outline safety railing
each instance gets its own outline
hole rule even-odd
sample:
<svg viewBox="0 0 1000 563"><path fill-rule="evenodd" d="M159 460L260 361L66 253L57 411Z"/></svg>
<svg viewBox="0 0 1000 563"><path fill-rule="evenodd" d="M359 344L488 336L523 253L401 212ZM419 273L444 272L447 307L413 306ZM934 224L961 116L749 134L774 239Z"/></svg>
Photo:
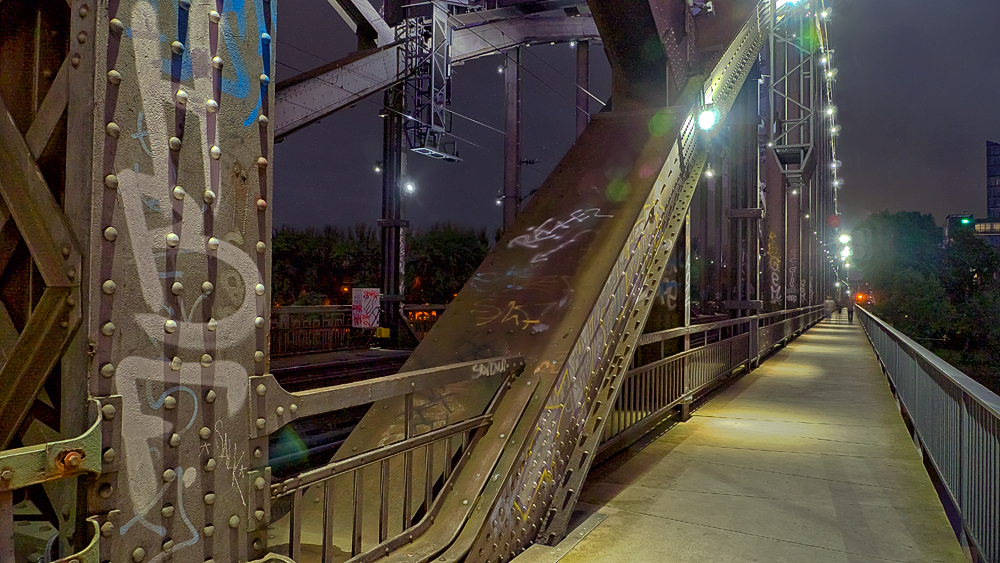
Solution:
<svg viewBox="0 0 1000 563"><path fill-rule="evenodd" d="M821 319L823 315L822 305L799 309L687 327L646 334L639 338L639 346L661 343L687 336L689 344L696 343L696 347L632 369L626 373L605 428L599 455L603 457L635 441L679 406L685 409L698 395L705 393L738 369L755 362L775 345L787 341Z"/></svg>
<svg viewBox="0 0 1000 563"><path fill-rule="evenodd" d="M329 306L285 306L272 308L271 323L271 355L278 356L349 349L363 345L362 338L371 335L372 331L352 328L352 309L350 305L333 305Z"/></svg>
<svg viewBox="0 0 1000 563"><path fill-rule="evenodd" d="M287 497L290 506L286 515L275 522L271 534L281 539L270 550L299 562L313 560L328 563L350 559L355 562L375 560L420 535L433 523L439 500L449 480L468 458L478 437L492 422L493 413L508 385L502 384L483 414L432 429L418 428L419 406L414 408L414 395L457 382L498 375L508 382L523 370L524 362L522 358L497 358L400 374L382 378L300 393L271 392L276 383L271 376L255 377L253 383L264 388L264 397L275 404L294 403L296 415L307 416L394 397L402 397L405 419L401 424L401 440L371 451L339 460L271 485L272 507ZM290 419L278 420L272 413L279 409L266 401L261 407L260 427L264 434L274 432Z"/></svg>
<svg viewBox="0 0 1000 563"><path fill-rule="evenodd" d="M975 560L992 563L1000 563L1000 397L990 391L869 312L859 307L859 318L892 385L902 409L912 425L915 442L943 483L949 499L961 517L963 539L967 541Z"/></svg>

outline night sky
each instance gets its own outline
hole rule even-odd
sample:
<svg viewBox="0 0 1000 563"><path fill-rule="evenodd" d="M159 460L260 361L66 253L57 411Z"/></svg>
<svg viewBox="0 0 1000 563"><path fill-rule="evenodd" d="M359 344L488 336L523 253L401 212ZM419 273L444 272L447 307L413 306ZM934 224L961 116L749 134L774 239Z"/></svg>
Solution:
<svg viewBox="0 0 1000 563"><path fill-rule="evenodd" d="M1000 1L970 0L953 7L939 0L832 0L831 40L838 72L835 99L841 131L837 150L845 183L839 199L847 228L872 212L910 210L932 213L940 225L947 214L967 211L985 217L985 140L1000 140ZM381 181L373 166L382 153L381 93L291 135L275 147L275 226L316 227L331 224L343 227L362 222L374 226L381 213ZM500 223L500 208L494 203L502 184L502 134L456 116L453 131L459 138L460 163L443 163L415 154L408 155L407 176L417 184L417 193L406 199L405 215L416 229L444 221L493 231ZM523 158L541 161L523 169L524 194L540 185L574 140L574 52L567 44L533 46L523 50ZM279 9L277 47L279 80L343 57L355 48L355 36L325 0L284 0ZM496 70L503 61L499 54L454 67L453 110L497 129L503 130L503 78ZM600 47L591 49L591 91L602 100L610 94L610 69ZM591 112L601 107L593 101Z"/></svg>

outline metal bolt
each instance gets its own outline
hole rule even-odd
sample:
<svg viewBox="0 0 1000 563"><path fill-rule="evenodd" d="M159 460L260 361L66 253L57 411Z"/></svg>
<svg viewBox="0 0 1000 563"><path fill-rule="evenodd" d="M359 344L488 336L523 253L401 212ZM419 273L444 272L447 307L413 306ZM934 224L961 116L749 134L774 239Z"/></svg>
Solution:
<svg viewBox="0 0 1000 563"><path fill-rule="evenodd" d="M207 321L206 326L207 330L211 331L215 331L217 329L218 325L218 321L213 317Z"/></svg>
<svg viewBox="0 0 1000 563"><path fill-rule="evenodd" d="M209 367L212 363L213 360L211 355L210 355L206 353L202 355L201 360L201 365L204 367Z"/></svg>
<svg viewBox="0 0 1000 563"><path fill-rule="evenodd" d="M215 391L213 390L209 390L206 395L206 402L208 403L212 403L215 401L216 397L217 396Z"/></svg>
<svg viewBox="0 0 1000 563"><path fill-rule="evenodd" d="M208 99L206 102L206 108L209 113L216 113L219 107L216 101L212 99Z"/></svg>
<svg viewBox="0 0 1000 563"><path fill-rule="evenodd" d="M177 402L175 397L171 396L168 396L164 398L163 404L166 409L171 409L175 408Z"/></svg>
<svg viewBox="0 0 1000 563"><path fill-rule="evenodd" d="M181 139L175 136L171 136L168 141L169 150L178 151L182 148L182 143Z"/></svg>
<svg viewBox="0 0 1000 563"><path fill-rule="evenodd" d="M207 537L212 537L214 534L214 530L215 530L213 525L208 525L203 528L204 535ZM210 561L214 563L214 559L208 559L210 560L206 560L206 563L210 562Z"/></svg>
<svg viewBox="0 0 1000 563"><path fill-rule="evenodd" d="M143 560L145 556L145 550L141 547L137 547L132 553L132 559L137 563Z"/></svg>
<svg viewBox="0 0 1000 563"><path fill-rule="evenodd" d="M173 196L177 201L183 200L186 195L186 191L180 186L175 186L172 191Z"/></svg>
<svg viewBox="0 0 1000 563"><path fill-rule="evenodd" d="M171 334L175 332L177 328L177 322L169 318L164 324L164 331L169 334Z"/></svg>
<svg viewBox="0 0 1000 563"><path fill-rule="evenodd" d="M256 459L261 459L262 457L262 452L261 448L255 448L254 452L253 453L253 457Z"/></svg>
<svg viewBox="0 0 1000 563"><path fill-rule="evenodd" d="M106 363L101 366L100 371L101 375L106 378L114 377L116 369L114 365L110 363Z"/></svg>
<svg viewBox="0 0 1000 563"><path fill-rule="evenodd" d="M117 189L119 185L119 181L116 175L110 174L105 177L104 181L105 185L108 189Z"/></svg>
<svg viewBox="0 0 1000 563"><path fill-rule="evenodd" d="M111 279L105 281L102 285L102 290L105 294L110 295L114 294L117 288L116 283Z"/></svg>
<svg viewBox="0 0 1000 563"><path fill-rule="evenodd" d="M206 189L203 195L203 199L206 204L211 204L215 202L216 194L211 190Z"/></svg>
<svg viewBox="0 0 1000 563"><path fill-rule="evenodd" d="M263 317L259 316L255 318L254 323L255 327L259 329L264 327L265 325L265 320Z"/></svg>
<svg viewBox="0 0 1000 563"><path fill-rule="evenodd" d="M266 249L266 244L262 241L258 241L256 244L256 251L259 253L264 253Z"/></svg>
<svg viewBox="0 0 1000 563"><path fill-rule="evenodd" d="M266 483L264 478L258 476L255 480L254 485L257 490L263 490L264 487Z"/></svg>
<svg viewBox="0 0 1000 563"><path fill-rule="evenodd" d="M114 448L107 448L104 452L102 456L104 463L112 463L116 458L117 453Z"/></svg>
<svg viewBox="0 0 1000 563"><path fill-rule="evenodd" d="M117 229L113 227L106 227L103 233L104 238L108 241L111 242L115 241L118 235Z"/></svg>
<svg viewBox="0 0 1000 563"><path fill-rule="evenodd" d="M86 32L85 31L81 31L77 36L77 40L81 45L86 43L88 36Z"/></svg>
<svg viewBox="0 0 1000 563"><path fill-rule="evenodd" d="M256 392L259 396L263 396L265 395L267 390L265 385L263 384L259 384L256 388Z"/></svg>
<svg viewBox="0 0 1000 563"><path fill-rule="evenodd" d="M209 439L211 435L211 430L210 428L206 426L207 427L202 427L199 431L199 436L203 439Z"/></svg>
<svg viewBox="0 0 1000 563"><path fill-rule="evenodd" d="M255 291L256 295L261 296L263 296L265 292L265 286L259 283L255 285Z"/></svg>
<svg viewBox="0 0 1000 563"><path fill-rule="evenodd" d="M163 542L162 547L162 551L166 553L169 553L172 549L174 544L172 540L168 539Z"/></svg>
<svg viewBox="0 0 1000 563"><path fill-rule="evenodd" d="M101 535L106 538L111 537L114 529L114 524L110 522L104 522L100 528Z"/></svg>
<svg viewBox="0 0 1000 563"><path fill-rule="evenodd" d="M13 478L13 471L9 469L6 469L1 472L0 473L0 480L6 481L8 482L12 480Z"/></svg>
<svg viewBox="0 0 1000 563"><path fill-rule="evenodd" d="M267 159L262 156L257 159L256 163L258 167L262 168L266 168L268 164Z"/></svg>
<svg viewBox="0 0 1000 563"><path fill-rule="evenodd" d="M122 22L117 18L112 18L109 22L109 27L114 34L120 34L124 30L124 26Z"/></svg>
<svg viewBox="0 0 1000 563"><path fill-rule="evenodd" d="M171 517L174 513L174 507L170 505L165 505L161 510L161 515L166 518L167 518Z"/></svg>
<svg viewBox="0 0 1000 563"><path fill-rule="evenodd" d="M169 441L169 445L173 447L177 447L179 445L181 440L179 434L175 433L173 433L170 438Z"/></svg>
<svg viewBox="0 0 1000 563"><path fill-rule="evenodd" d="M224 64L221 58L217 56L215 56L212 60L212 66L217 69L220 70L223 68Z"/></svg>
<svg viewBox="0 0 1000 563"><path fill-rule="evenodd" d="M256 421L256 425L259 429L263 430L265 428L266 424L266 420L263 418L258 418Z"/></svg>
<svg viewBox="0 0 1000 563"><path fill-rule="evenodd" d="M68 268L66 273L68 278L72 280L76 277L76 269L73 267L69 267L71 268Z"/></svg>
<svg viewBox="0 0 1000 563"><path fill-rule="evenodd" d="M70 255L71 251L71 247L68 245L64 245L61 249L61 251L64 257L68 257Z"/></svg>
<svg viewBox="0 0 1000 563"><path fill-rule="evenodd" d="M263 510L257 509L259 510L255 510L254 514L255 518L259 521L264 519L265 514Z"/></svg>
<svg viewBox="0 0 1000 563"><path fill-rule="evenodd" d="M210 237L207 242L207 245L208 249L213 250L217 250L220 244L220 240L215 237Z"/></svg>
<svg viewBox="0 0 1000 563"><path fill-rule="evenodd" d="M260 539L255 539L252 545L254 550L259 551L263 548L263 544ZM261 518L261 520L263 516L262 514ZM257 511L260 512L264 512L262 511Z"/></svg>
<svg viewBox="0 0 1000 563"><path fill-rule="evenodd" d="M206 463L205 466L205 471L210 472L214 471L217 466L217 461L213 458L209 458Z"/></svg>
<svg viewBox="0 0 1000 563"><path fill-rule="evenodd" d="M210 505L214 504L216 498L214 493L210 492L204 496L204 501L206 505Z"/></svg>
<svg viewBox="0 0 1000 563"><path fill-rule="evenodd" d="M71 63L74 68L78 67L81 61L81 56L78 54L74 54L71 58Z"/></svg>
<svg viewBox="0 0 1000 563"><path fill-rule="evenodd" d="M184 289L183 284L179 282L174 282L171 287L171 293L175 295L181 295Z"/></svg>
<svg viewBox="0 0 1000 563"><path fill-rule="evenodd" d="M220 147L216 146L212 146L210 150L210 154L211 158L218 160L221 156L221 151Z"/></svg>
<svg viewBox="0 0 1000 563"><path fill-rule="evenodd" d="M268 125L268 119L266 115L260 114L257 120L260 125L260 126L265 127Z"/></svg>
<svg viewBox="0 0 1000 563"><path fill-rule="evenodd" d="M296 413L298 409L298 408L297 404L294 404L294 403L290 405L290 410L292 413Z"/></svg>
<svg viewBox="0 0 1000 563"><path fill-rule="evenodd" d="M173 482L176 477L176 472L172 469L168 469L163 472L162 476L162 480L166 483Z"/></svg>
<svg viewBox="0 0 1000 563"><path fill-rule="evenodd" d="M266 210L267 206L267 202L263 199L258 199L257 202L257 207L258 211L262 212Z"/></svg>
<svg viewBox="0 0 1000 563"><path fill-rule="evenodd" d="M183 90L178 90L175 96L177 103L183 105L187 103L189 98L187 93Z"/></svg>
<svg viewBox="0 0 1000 563"><path fill-rule="evenodd" d="M108 321L102 325L101 331L103 335L111 337L115 332L116 328L113 322Z"/></svg>
<svg viewBox="0 0 1000 563"><path fill-rule="evenodd" d="M209 17L211 22L216 24L220 22L221 18L221 16L219 12L215 10L213 10L209 12Z"/></svg>
<svg viewBox="0 0 1000 563"><path fill-rule="evenodd" d="M79 469L82 464L83 458L82 454L77 451L70 451L65 454L63 461L65 466L73 470Z"/></svg>
<svg viewBox="0 0 1000 563"><path fill-rule="evenodd" d="M122 76L119 71L113 69L107 72L107 78L110 83L114 85L119 85L122 81Z"/></svg>
<svg viewBox="0 0 1000 563"><path fill-rule="evenodd" d="M99 487L98 492L100 497L107 499L111 497L113 493L113 489L112 485L108 483L104 483Z"/></svg>
<svg viewBox="0 0 1000 563"><path fill-rule="evenodd" d="M278 406L276 409L276 413L278 416L282 416L284 414L285 410L282 406Z"/></svg>
<svg viewBox="0 0 1000 563"><path fill-rule="evenodd" d="M184 45L179 41L174 40L171 44L171 49L174 54L181 54L184 50Z"/></svg>
<svg viewBox="0 0 1000 563"><path fill-rule="evenodd" d="M89 6L85 4L80 7L79 12L79 17L82 18L86 18L89 12Z"/></svg>
<svg viewBox="0 0 1000 563"><path fill-rule="evenodd" d="M265 355L263 351L257 350L254 354L254 358L255 362L259 362L258 363L263 361L265 357Z"/></svg>
<svg viewBox="0 0 1000 563"><path fill-rule="evenodd" d="M116 409L114 405L110 404L105 404L107 405L102 406L102 412L105 419L109 420L113 419L116 414Z"/></svg>
<svg viewBox="0 0 1000 563"><path fill-rule="evenodd" d="M173 371L180 371L182 364L182 360L176 356L171 359L170 364L170 369Z"/></svg>
<svg viewBox="0 0 1000 563"><path fill-rule="evenodd" d="M260 83L266 87L269 83L269 79L268 75L262 73L259 77Z"/></svg>
<svg viewBox="0 0 1000 563"><path fill-rule="evenodd" d="M231 528L235 528L239 526L240 522L240 518L236 515L233 515L229 520L229 525Z"/></svg>

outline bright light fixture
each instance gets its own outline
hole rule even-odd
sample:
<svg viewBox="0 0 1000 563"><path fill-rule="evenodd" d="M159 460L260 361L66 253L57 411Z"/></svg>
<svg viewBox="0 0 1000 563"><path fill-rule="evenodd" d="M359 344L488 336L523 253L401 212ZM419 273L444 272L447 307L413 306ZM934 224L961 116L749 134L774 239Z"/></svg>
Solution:
<svg viewBox="0 0 1000 563"><path fill-rule="evenodd" d="M842 234L844 235L840 235L839 240L842 244L847 244L852 240L850 235L846 234Z"/></svg>
<svg viewBox="0 0 1000 563"><path fill-rule="evenodd" d="M709 178L715 177L714 176L714 170L710 167L708 167L705 171L705 176Z"/></svg>
<svg viewBox="0 0 1000 563"><path fill-rule="evenodd" d="M411 182L407 182L404 187L407 193L414 193L415 191L415 185Z"/></svg>
<svg viewBox="0 0 1000 563"><path fill-rule="evenodd" d="M498 74L502 74L504 71L504 69L502 65L501 65L497 67L497 72Z"/></svg>
<svg viewBox="0 0 1000 563"><path fill-rule="evenodd" d="M698 118L699 127L703 130L707 131L712 129L716 125L719 116L714 109L709 108L701 112Z"/></svg>

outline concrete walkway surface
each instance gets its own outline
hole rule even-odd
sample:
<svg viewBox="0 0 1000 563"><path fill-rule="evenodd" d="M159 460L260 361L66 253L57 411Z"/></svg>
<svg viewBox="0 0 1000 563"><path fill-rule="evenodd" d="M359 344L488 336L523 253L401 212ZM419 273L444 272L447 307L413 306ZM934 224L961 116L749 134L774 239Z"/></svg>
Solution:
<svg viewBox="0 0 1000 563"><path fill-rule="evenodd" d="M922 562L966 562L931 481L898 411L882 371L857 319L849 326L844 316L820 323L695 411L691 420L645 440L593 470L583 491L579 507L592 512L558 547L536 545L516 559L516 563L553 562L713 562Z"/></svg>

